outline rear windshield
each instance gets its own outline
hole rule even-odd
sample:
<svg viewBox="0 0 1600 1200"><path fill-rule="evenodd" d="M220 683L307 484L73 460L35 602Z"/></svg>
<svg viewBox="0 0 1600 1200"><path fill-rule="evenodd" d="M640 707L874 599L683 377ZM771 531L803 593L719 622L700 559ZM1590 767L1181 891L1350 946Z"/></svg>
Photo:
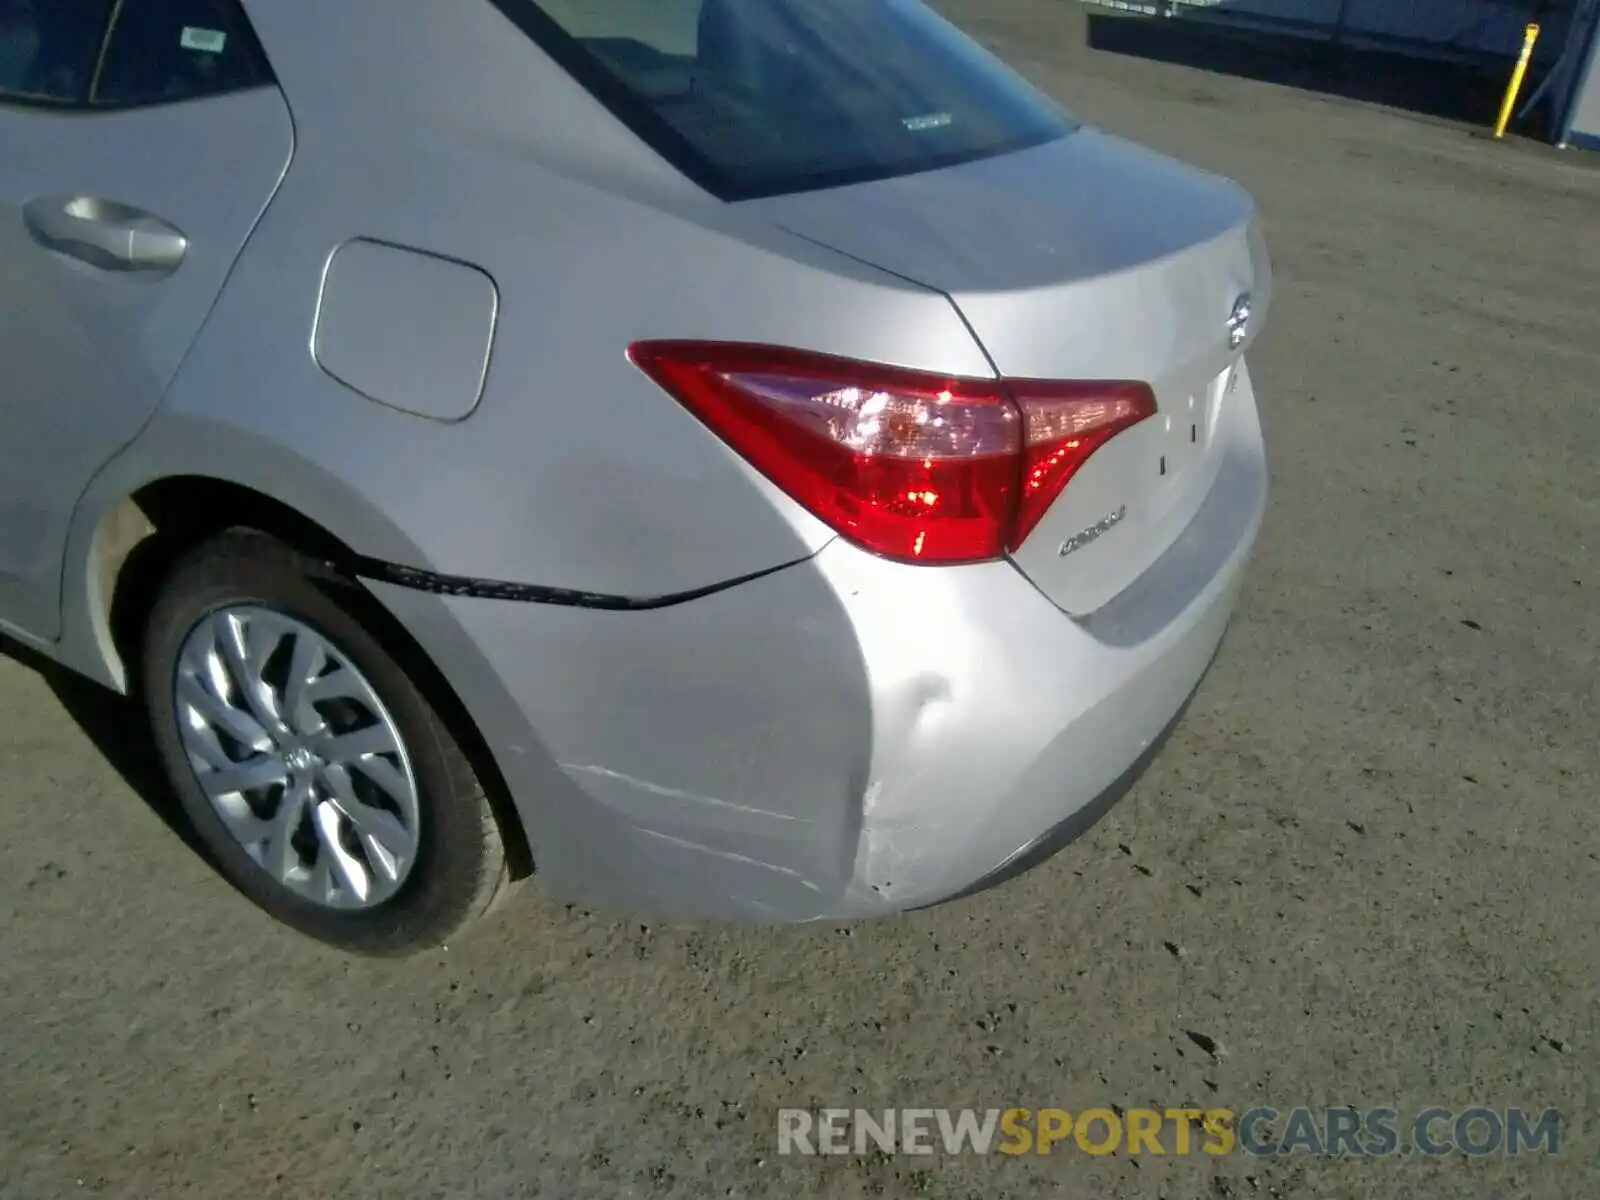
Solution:
<svg viewBox="0 0 1600 1200"><path fill-rule="evenodd" d="M1072 123L1057 107L916 0L493 0L630 127L695 181L726 200L745 199L901 175L988 157L1047 142L1072 130Z"/></svg>

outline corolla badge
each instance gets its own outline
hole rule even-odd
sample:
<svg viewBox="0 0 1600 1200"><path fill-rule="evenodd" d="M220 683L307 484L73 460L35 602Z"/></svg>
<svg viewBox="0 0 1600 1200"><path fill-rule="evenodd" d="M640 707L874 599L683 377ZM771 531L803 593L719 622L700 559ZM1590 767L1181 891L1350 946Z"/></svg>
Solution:
<svg viewBox="0 0 1600 1200"><path fill-rule="evenodd" d="M1252 313L1251 294L1245 293L1238 297L1226 322L1229 349L1238 349L1248 337Z"/></svg>
<svg viewBox="0 0 1600 1200"><path fill-rule="evenodd" d="M1084 530L1067 539L1060 547L1058 553L1059 557L1065 557L1081 549L1097 540L1123 521L1127 515L1127 509L1124 505Z"/></svg>

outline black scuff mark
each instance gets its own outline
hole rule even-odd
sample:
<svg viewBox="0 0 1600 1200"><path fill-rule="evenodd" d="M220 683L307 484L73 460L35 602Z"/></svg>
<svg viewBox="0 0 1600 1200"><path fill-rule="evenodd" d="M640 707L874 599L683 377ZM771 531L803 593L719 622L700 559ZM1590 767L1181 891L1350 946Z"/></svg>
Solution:
<svg viewBox="0 0 1600 1200"><path fill-rule="evenodd" d="M655 596L636 597L442 574L362 557L342 565L346 573L362 580L389 584L411 590L442 596L530 603L608 611L646 611L665 608L702 598L758 580L808 560L801 558L711 585L685 591Z"/></svg>

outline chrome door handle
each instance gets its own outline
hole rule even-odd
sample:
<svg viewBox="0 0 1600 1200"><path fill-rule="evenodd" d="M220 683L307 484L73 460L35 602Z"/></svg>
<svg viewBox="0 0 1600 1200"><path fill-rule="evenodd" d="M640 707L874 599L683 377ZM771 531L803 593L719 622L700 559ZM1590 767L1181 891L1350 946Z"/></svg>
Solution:
<svg viewBox="0 0 1600 1200"><path fill-rule="evenodd" d="M44 246L109 271L168 274L177 269L185 258L189 244L185 235L174 226L156 216L119 203L88 197L41 198L24 205L24 218L31 235Z"/></svg>

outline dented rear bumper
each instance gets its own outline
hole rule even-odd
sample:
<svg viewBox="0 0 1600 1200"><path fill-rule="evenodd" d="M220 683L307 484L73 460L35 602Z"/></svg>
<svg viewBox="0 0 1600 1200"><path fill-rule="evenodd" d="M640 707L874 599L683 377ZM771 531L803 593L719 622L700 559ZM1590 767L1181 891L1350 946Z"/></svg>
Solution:
<svg viewBox="0 0 1600 1200"><path fill-rule="evenodd" d="M1225 456L1210 494L1185 532L1136 583L1087 618L1069 617L1007 561L938 569L891 563L835 540L810 559L745 583L665 608L617 611L423 592L390 582L368 584L438 664L487 741L522 817L545 888L574 901L675 915L789 921L870 916L942 902L1015 872L1087 825L1143 766L1199 684L1223 637L1264 511L1268 481L1254 397L1247 374L1231 407Z"/></svg>

